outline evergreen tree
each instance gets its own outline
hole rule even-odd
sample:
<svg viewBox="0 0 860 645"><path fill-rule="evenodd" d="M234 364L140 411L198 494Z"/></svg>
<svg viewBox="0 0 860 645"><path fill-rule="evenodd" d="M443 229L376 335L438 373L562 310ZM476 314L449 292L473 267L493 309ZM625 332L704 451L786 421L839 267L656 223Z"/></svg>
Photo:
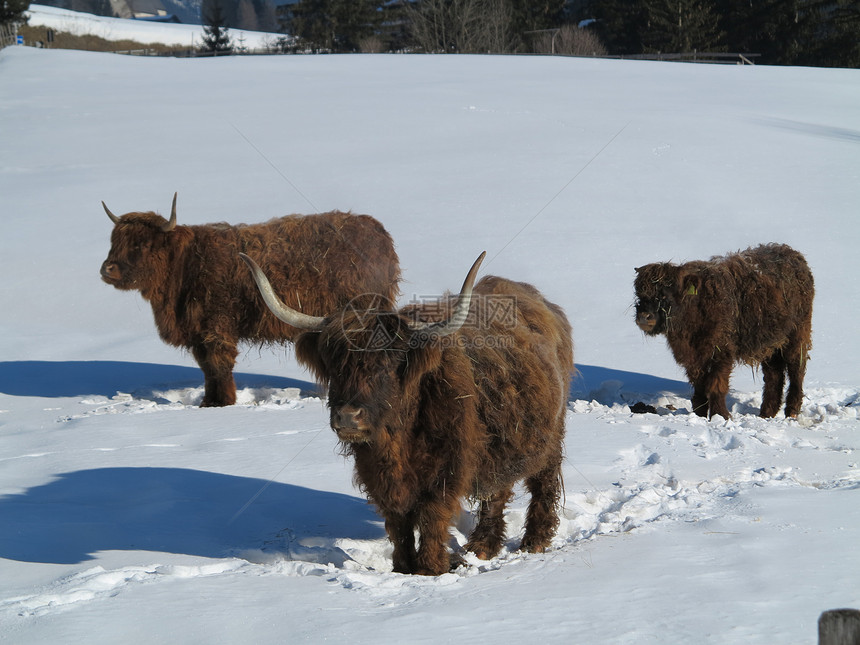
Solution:
<svg viewBox="0 0 860 645"><path fill-rule="evenodd" d="M510 31L516 43L517 51L527 51L526 43L534 40L532 32L559 27L564 23L566 0L510 0L511 7L510 11L511 17Z"/></svg>
<svg viewBox="0 0 860 645"><path fill-rule="evenodd" d="M860 68L860 5L854 0L840 0L837 4L831 23L832 33L828 39L828 43L821 53L822 57L820 64L832 66Z"/></svg>
<svg viewBox="0 0 860 645"><path fill-rule="evenodd" d="M760 54L759 62L766 64L795 64L802 46L803 33L809 29L812 14L803 8L811 4L805 0L725 0L726 4L723 14L723 28L726 33L726 43L730 51Z"/></svg>
<svg viewBox="0 0 860 645"><path fill-rule="evenodd" d="M512 28L520 37L523 32L560 27L564 18L565 0L511 0L512 10Z"/></svg>
<svg viewBox="0 0 860 645"><path fill-rule="evenodd" d="M855 0L817 0L807 7L808 15L804 21L806 28L801 34L802 44L794 64L840 67L860 68L860 4Z"/></svg>
<svg viewBox="0 0 860 645"><path fill-rule="evenodd" d="M591 27L597 31L610 54L630 55L651 51L727 50L731 52L760 54L757 62L767 64L860 67L860 2L856 0L715 0L578 0L573 3L573 17L578 20L593 19Z"/></svg>
<svg viewBox="0 0 860 645"><path fill-rule="evenodd" d="M373 33L376 25L377 7L373 0L302 0L291 8L288 20L289 29L292 34L299 37L310 48L318 51L349 52L359 51L359 42Z"/></svg>
<svg viewBox="0 0 860 645"><path fill-rule="evenodd" d="M25 22L25 13L29 8L30 0L0 0L0 25L3 25L16 23L20 24Z"/></svg>
<svg viewBox="0 0 860 645"><path fill-rule="evenodd" d="M648 23L648 15L647 8L642 0L592 0L580 8L577 15L578 19L594 19L592 26L610 53L616 55L631 55L643 53L643 39Z"/></svg>
<svg viewBox="0 0 860 645"><path fill-rule="evenodd" d="M719 28L719 16L708 0L644 0L648 19L646 31L643 36L644 51L682 53L696 51L716 51L720 49L723 34Z"/></svg>
<svg viewBox="0 0 860 645"><path fill-rule="evenodd" d="M202 51L211 52L216 54L232 52L232 47L227 26L227 20L221 0L204 0L201 10L204 26L204 33Z"/></svg>

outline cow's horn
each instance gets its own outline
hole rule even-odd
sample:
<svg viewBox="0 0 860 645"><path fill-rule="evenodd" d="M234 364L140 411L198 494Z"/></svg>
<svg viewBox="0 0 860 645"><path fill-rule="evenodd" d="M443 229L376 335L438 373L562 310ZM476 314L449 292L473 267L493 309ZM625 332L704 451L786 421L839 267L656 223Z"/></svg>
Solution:
<svg viewBox="0 0 860 645"><path fill-rule="evenodd" d="M322 329L326 318L307 315L297 311L285 305L275 293L268 279L260 267L246 254L240 252L240 256L251 269L252 275L267 306L277 318L286 323L302 330L318 331Z"/></svg>
<svg viewBox="0 0 860 645"><path fill-rule="evenodd" d="M106 205L104 201L101 201L102 205L104 209L108 216L114 224L118 224L119 222L119 218L111 212L107 206Z"/></svg>
<svg viewBox="0 0 860 645"><path fill-rule="evenodd" d="M446 320L433 323L412 323L408 326L411 330L440 337L446 336L454 333L460 329L466 321L471 301L472 292L478 269L487 254L483 251L472 266L464 282L451 316Z"/></svg>
<svg viewBox="0 0 860 645"><path fill-rule="evenodd" d="M172 204L172 209L170 219L166 224L162 226L162 231L167 232L174 230L176 223L176 207L177 193L175 193Z"/></svg>

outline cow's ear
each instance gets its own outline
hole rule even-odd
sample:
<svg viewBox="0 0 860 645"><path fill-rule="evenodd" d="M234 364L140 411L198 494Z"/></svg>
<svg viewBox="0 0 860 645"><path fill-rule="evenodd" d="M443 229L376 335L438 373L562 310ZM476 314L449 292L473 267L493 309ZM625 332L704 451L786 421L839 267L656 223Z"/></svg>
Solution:
<svg viewBox="0 0 860 645"><path fill-rule="evenodd" d="M697 296L702 286L701 277L698 273L690 271L692 272L681 272L679 275L679 291L682 296Z"/></svg>
<svg viewBox="0 0 860 645"><path fill-rule="evenodd" d="M419 382L422 376L427 373L436 370L441 364L442 353L438 339L421 346L410 348L406 354L406 358L401 370L401 380L404 387Z"/></svg>
<svg viewBox="0 0 860 645"><path fill-rule="evenodd" d="M307 331L300 334L295 342L295 350L298 361L310 369L318 381L326 383L329 381L329 376L320 355L318 348L319 333Z"/></svg>

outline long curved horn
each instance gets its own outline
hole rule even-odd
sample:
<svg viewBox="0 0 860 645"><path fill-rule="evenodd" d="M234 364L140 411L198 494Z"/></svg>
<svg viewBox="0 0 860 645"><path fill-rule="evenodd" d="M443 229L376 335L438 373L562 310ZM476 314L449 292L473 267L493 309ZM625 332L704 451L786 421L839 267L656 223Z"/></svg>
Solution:
<svg viewBox="0 0 860 645"><path fill-rule="evenodd" d="M260 292L267 306L277 318L286 323L302 330L321 331L326 318L307 315L297 311L285 305L275 293L269 281L260 267L250 257L243 253L238 254L249 267Z"/></svg>
<svg viewBox="0 0 860 645"><path fill-rule="evenodd" d="M479 267L487 254L484 250L479 256L472 266L462 286L456 305L452 314L447 320L431 323L410 323L409 327L411 330L442 337L452 334L459 330L466 321L470 306L473 287Z"/></svg>
<svg viewBox="0 0 860 645"><path fill-rule="evenodd" d="M176 207L177 193L175 193L172 204L172 209L170 219L166 224L162 226L162 231L167 233L175 229L176 223Z"/></svg>
<svg viewBox="0 0 860 645"><path fill-rule="evenodd" d="M107 206L106 205L104 201L101 201L102 205L104 209L108 216L114 224L118 224L119 222L119 218L111 212Z"/></svg>

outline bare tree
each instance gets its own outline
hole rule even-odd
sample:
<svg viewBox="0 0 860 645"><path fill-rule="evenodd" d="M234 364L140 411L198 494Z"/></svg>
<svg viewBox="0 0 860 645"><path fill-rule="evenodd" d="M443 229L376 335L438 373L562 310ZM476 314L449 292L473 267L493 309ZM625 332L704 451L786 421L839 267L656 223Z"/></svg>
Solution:
<svg viewBox="0 0 860 645"><path fill-rule="evenodd" d="M513 51L516 46L516 38L512 32L513 18L513 10L510 0L483 0L485 16L480 34L476 40L483 45L483 49L489 53L507 53Z"/></svg>
<svg viewBox="0 0 860 645"><path fill-rule="evenodd" d="M385 42L381 36L375 34L361 39L359 42L359 51L362 53L381 53L386 51L386 47Z"/></svg>
<svg viewBox="0 0 860 645"><path fill-rule="evenodd" d="M566 25L558 29L550 30L542 30L534 42L534 53L567 55L572 56L607 56L607 50L596 33L588 28L581 28L574 25Z"/></svg>
<svg viewBox="0 0 860 645"><path fill-rule="evenodd" d="M411 32L414 43L422 50L429 53L502 53L511 51L513 42L511 31L512 10L509 0L422 0L416 3L407 3L405 10L411 25Z"/></svg>

